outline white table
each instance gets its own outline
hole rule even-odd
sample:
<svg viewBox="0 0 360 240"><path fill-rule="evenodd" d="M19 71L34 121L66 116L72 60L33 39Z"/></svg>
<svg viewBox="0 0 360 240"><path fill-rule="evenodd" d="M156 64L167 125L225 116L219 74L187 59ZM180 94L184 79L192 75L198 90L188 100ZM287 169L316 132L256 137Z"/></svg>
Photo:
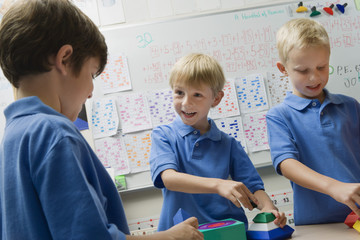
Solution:
<svg viewBox="0 0 360 240"><path fill-rule="evenodd" d="M293 227L295 230L293 234L291 239L300 240L353 240L360 239L360 232L359 232L352 228L349 228L346 224L342 223L335 223L331 224L308 225L297 226Z"/></svg>

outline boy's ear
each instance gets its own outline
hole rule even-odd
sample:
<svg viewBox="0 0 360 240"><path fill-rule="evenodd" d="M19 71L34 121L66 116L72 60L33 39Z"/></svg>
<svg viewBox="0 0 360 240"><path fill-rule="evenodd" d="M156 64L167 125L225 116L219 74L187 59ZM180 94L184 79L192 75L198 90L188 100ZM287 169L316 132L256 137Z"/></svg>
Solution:
<svg viewBox="0 0 360 240"><path fill-rule="evenodd" d="M60 48L55 57L55 65L56 67L61 73L66 74L68 70L69 65L69 61L71 56L73 52L73 49L71 45L65 45Z"/></svg>
<svg viewBox="0 0 360 240"><path fill-rule="evenodd" d="M281 62L277 62L277 64L276 64L280 72L287 76L288 76L288 74L285 67Z"/></svg>
<svg viewBox="0 0 360 240"><path fill-rule="evenodd" d="M219 91L215 97L214 101L212 105L212 107L216 107L221 101L224 95L224 92L223 91Z"/></svg>

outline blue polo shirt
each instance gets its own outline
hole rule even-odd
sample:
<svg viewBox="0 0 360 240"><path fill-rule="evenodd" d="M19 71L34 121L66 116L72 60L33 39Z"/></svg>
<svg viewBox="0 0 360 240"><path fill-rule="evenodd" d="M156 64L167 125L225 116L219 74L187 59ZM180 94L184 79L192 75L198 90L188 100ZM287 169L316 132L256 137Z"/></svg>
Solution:
<svg viewBox="0 0 360 240"><path fill-rule="evenodd" d="M120 197L114 184L107 172L91 148L73 123L67 118L41 102L38 97L28 97L16 101L7 107L4 112L6 117L6 127L2 143L0 147L0 199L1 203L0 226L2 240L25 239L29 240L52 239L113 239L124 240L129 231Z"/></svg>
<svg viewBox="0 0 360 240"><path fill-rule="evenodd" d="M316 99L312 100L299 97L289 92L283 102L269 110L266 117L268 130L269 142L273 164L278 173L281 174L279 164L284 160L290 158L297 160L317 172L343 182L352 183L360 183L360 104L353 98L338 94L331 94L324 88L326 96L322 104ZM296 225L325 223L336 222L344 222L346 216L352 211L345 205L338 202L327 195L304 188L292 182L291 183L294 194L294 218Z"/></svg>
<svg viewBox="0 0 360 240"><path fill-rule="evenodd" d="M173 218L180 207L191 215L198 218L199 223L203 223L230 218L234 218L247 224L247 220L243 209L237 207L230 201L217 194L193 194L171 191L165 188L161 176L161 172L167 169L173 169L180 172L202 177L213 178L228 179L230 175L233 180L242 182L253 192L264 188L262 180L239 142L217 128L213 120L209 119L211 129L206 133L200 136L200 132L192 127L184 124L178 116L172 124L156 127L152 133L152 145L150 157L151 175L155 186L162 189L164 199L160 219L158 230L160 231L165 230L173 226Z"/></svg>

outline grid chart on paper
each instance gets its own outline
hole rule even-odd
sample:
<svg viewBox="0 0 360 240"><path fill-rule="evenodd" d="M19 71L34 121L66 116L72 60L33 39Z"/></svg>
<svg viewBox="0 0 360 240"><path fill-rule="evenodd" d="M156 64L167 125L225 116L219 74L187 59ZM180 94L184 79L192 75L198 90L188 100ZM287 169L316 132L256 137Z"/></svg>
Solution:
<svg viewBox="0 0 360 240"><path fill-rule="evenodd" d="M275 106L275 105L280 103L284 100L287 91L291 91L292 87L288 77L284 75L276 73L271 72L267 72L267 84L269 93L269 97L271 102L271 106Z"/></svg>
<svg viewBox="0 0 360 240"><path fill-rule="evenodd" d="M117 100L119 112L119 116L121 124L122 133L126 133L150 129L152 128L151 118L146 98L144 97L143 93L134 93L125 95L117 97Z"/></svg>
<svg viewBox="0 0 360 240"><path fill-rule="evenodd" d="M126 150L129 164L131 173L133 173L150 170L149 158L150 154L151 146L151 131L142 131L144 132L139 132L135 134L130 133L125 135L124 137Z"/></svg>
<svg viewBox="0 0 360 240"><path fill-rule="evenodd" d="M127 158L124 140L120 135L116 137L110 137L98 139L94 141L96 152L98 157L105 167L112 167L115 171L115 175L121 175L126 174L130 172L130 170Z"/></svg>
<svg viewBox="0 0 360 240"><path fill-rule="evenodd" d="M112 56L108 57L107 65L101 75L99 76L101 80L102 86L102 91L104 94L122 91L128 90L132 88L131 83L129 71L126 56L122 55L116 57Z"/></svg>
<svg viewBox="0 0 360 240"><path fill-rule="evenodd" d="M214 120L218 128L222 131L228 134L233 137L238 141L240 142L246 153L247 151L247 150L244 132L242 124L242 121L240 116L236 117L218 119Z"/></svg>
<svg viewBox="0 0 360 240"><path fill-rule="evenodd" d="M265 87L263 78L261 74L254 74L244 77L240 78L236 78L235 83L238 100L240 105L240 109L241 113L246 113L262 111L268 109L268 105Z"/></svg>
<svg viewBox="0 0 360 240"><path fill-rule="evenodd" d="M162 90L156 91L152 91L147 93L148 104L152 121L153 128L157 126L171 123L176 117L176 114L173 105L173 93L171 89L164 89Z"/></svg>
<svg viewBox="0 0 360 240"><path fill-rule="evenodd" d="M115 100L111 98L102 98L93 102L92 109L92 130L94 138L97 138L111 136L116 134L119 122L115 104Z"/></svg>
<svg viewBox="0 0 360 240"><path fill-rule="evenodd" d="M260 151L269 149L267 133L266 116L266 111L264 112L254 113L245 115L243 119L243 126L246 140L247 146L250 152Z"/></svg>
<svg viewBox="0 0 360 240"><path fill-rule="evenodd" d="M238 102L236 96L235 88L233 80L227 80L223 89L224 93L224 96L218 106L215 107L210 109L210 114L209 114L212 119L224 118L234 116L240 115L240 110L238 104Z"/></svg>

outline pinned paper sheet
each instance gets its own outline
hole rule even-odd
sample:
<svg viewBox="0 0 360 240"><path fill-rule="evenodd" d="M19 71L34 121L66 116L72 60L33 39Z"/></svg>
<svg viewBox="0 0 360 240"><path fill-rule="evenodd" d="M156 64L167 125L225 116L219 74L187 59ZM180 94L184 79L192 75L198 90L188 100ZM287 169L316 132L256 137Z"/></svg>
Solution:
<svg viewBox="0 0 360 240"><path fill-rule="evenodd" d="M121 128L123 133L135 132L152 128L151 118L148 105L147 100L143 94L144 93L131 93L133 94L122 95L117 98L117 104L119 111L119 117L121 121Z"/></svg>
<svg viewBox="0 0 360 240"><path fill-rule="evenodd" d="M250 152L253 152L265 150L269 149L267 133L266 116L266 111L264 112L254 113L245 115L243 119L243 126L246 140L247 146L248 147Z"/></svg>
<svg viewBox="0 0 360 240"><path fill-rule="evenodd" d="M106 137L115 135L117 132L119 121L118 115L116 110L116 106L115 99L111 98L105 98L101 99L93 100L92 109L92 127L93 137L96 138Z"/></svg>
<svg viewBox="0 0 360 240"><path fill-rule="evenodd" d="M130 172L129 163L128 165L127 155L125 147L125 143L123 137L117 135L116 137L109 137L95 140L95 147L96 153L102 163L106 167L110 167L114 169L115 175L119 175L126 174Z"/></svg>
<svg viewBox="0 0 360 240"><path fill-rule="evenodd" d="M219 105L214 108L210 108L210 114L209 114L212 119L224 118L233 116L237 116L240 115L240 110L238 105L238 101L237 101L235 88L233 79L228 79L225 84L223 91L224 91L224 96L221 101Z"/></svg>
<svg viewBox="0 0 360 240"><path fill-rule="evenodd" d="M105 94L129 90L132 88L131 83L127 59L125 55L121 54L122 55L116 56L110 55L106 66L102 74L98 77L101 81L102 88L102 92Z"/></svg>
<svg viewBox="0 0 360 240"><path fill-rule="evenodd" d="M236 92L240 106L241 113L248 113L262 111L268 109L268 104L265 87L263 77L261 74L255 74L244 77L235 79Z"/></svg>
<svg viewBox="0 0 360 240"><path fill-rule="evenodd" d="M236 117L218 119L214 120L218 128L222 131L228 134L233 137L238 141L240 142L246 153L247 151L247 150L244 132L242 122L242 120L240 116Z"/></svg>
<svg viewBox="0 0 360 240"><path fill-rule="evenodd" d="M291 91L292 87L288 77L282 74L275 72L268 72L267 75L267 83L270 101L271 101L271 106L274 106L280 103L284 100L287 91Z"/></svg>
<svg viewBox="0 0 360 240"><path fill-rule="evenodd" d="M83 12L98 26L100 25L98 9L96 0L73 0L73 3Z"/></svg>
<svg viewBox="0 0 360 240"><path fill-rule="evenodd" d="M171 123L176 117L176 114L173 105L173 93L171 89L162 89L164 90L149 91L146 95L150 112L153 127L154 127Z"/></svg>
<svg viewBox="0 0 360 240"><path fill-rule="evenodd" d="M124 137L126 147L127 155L130 167L131 173L133 173L145 171L149 171L150 169L149 159L151 147L151 131L144 131L142 132L127 134Z"/></svg>

